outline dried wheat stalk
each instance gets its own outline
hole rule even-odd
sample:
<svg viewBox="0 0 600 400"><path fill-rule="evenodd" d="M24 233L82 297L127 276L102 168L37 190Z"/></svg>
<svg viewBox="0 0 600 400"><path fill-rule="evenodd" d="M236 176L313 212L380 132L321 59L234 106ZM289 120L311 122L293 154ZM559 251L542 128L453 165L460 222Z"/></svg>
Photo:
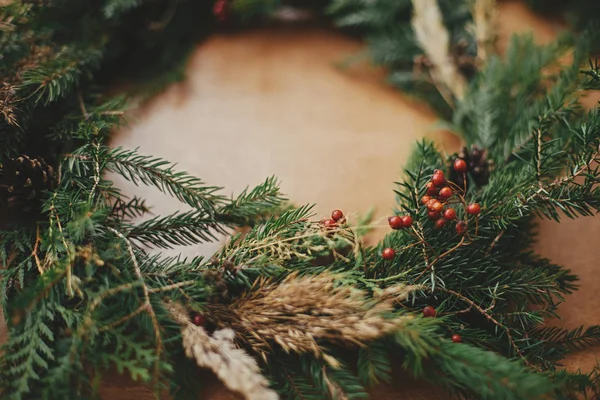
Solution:
<svg viewBox="0 0 600 400"><path fill-rule="evenodd" d="M450 53L450 36L443 22L442 15L436 0L413 0L413 11L412 26L418 41L432 66L431 73L433 80L441 94L451 106L453 103L452 96L458 99L462 98L464 94L466 86L466 81L457 68Z"/></svg>
<svg viewBox="0 0 600 400"><path fill-rule="evenodd" d="M211 369L229 389L240 393L248 400L275 400L279 398L276 392L268 388L269 382L261 373L256 361L243 350L235 346L234 341L235 333L229 329L216 330L211 336L201 327L196 326L191 323L185 309L179 304L171 303L167 305L172 316L181 326L183 346L187 356L194 359L199 366Z"/></svg>
<svg viewBox="0 0 600 400"><path fill-rule="evenodd" d="M479 66L483 65L488 57L496 37L496 28L495 21L497 13L496 2L495 0L475 0L472 10L475 35L477 42L477 58Z"/></svg>
<svg viewBox="0 0 600 400"><path fill-rule="evenodd" d="M272 282L265 280L259 280L252 289L228 306L218 305L210 305L208 316L221 326L230 327L235 331L240 341L246 344L260 355L266 362L267 354L273 345L277 345L289 353L311 353L323 359L335 368L339 363L332 357L328 355L322 345L322 341L344 345L362 346L371 341L397 330L411 317L407 316L387 318L388 314L392 311L394 302L405 298L415 287L400 285L394 286L382 291L374 298L369 298L364 291L346 286L336 286L336 276L328 273L298 277L297 273L291 275L281 282Z"/></svg>

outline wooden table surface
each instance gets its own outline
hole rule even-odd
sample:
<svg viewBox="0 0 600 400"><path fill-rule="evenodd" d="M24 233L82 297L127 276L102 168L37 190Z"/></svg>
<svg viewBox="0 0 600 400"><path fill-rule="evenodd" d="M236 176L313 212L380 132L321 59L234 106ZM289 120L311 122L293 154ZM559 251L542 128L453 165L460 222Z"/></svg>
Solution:
<svg viewBox="0 0 600 400"><path fill-rule="evenodd" d="M444 149L455 152L460 141L449 133L432 129L435 116L422 105L414 103L383 83L383 73L362 67L339 71L334 64L361 49L361 45L339 34L320 29L292 28L275 30L257 30L229 35L216 35L200 45L189 63L188 80L168 90L137 113L137 121L127 130L117 134L113 144L131 148L140 147L140 151L178 162L179 167L235 193L275 173L282 181L282 189L297 204L316 203L316 211L324 216L337 207L350 214L364 213L373 205L377 210L377 218L383 218L394 205L393 185L416 140L424 136L433 139ZM571 297L561 310L563 320L558 324L569 327L600 322L600 298L595 295L600 287L600 274L594 273L599 255L600 218L586 218L557 224L545 221L541 223L538 250L556 262L566 264L582 277L582 289ZM500 22L502 39L500 43L504 47L509 32L535 30L537 39L542 43L554 37L557 28L531 15L518 1L501 4ZM430 387L398 374L393 384L375 388L372 399L441 399L446 397L425 388ZM152 398L148 390L120 377L106 378L102 391L103 398L113 400L143 400ZM142 189L136 192L149 198L157 214L179 210L180 204L151 190ZM198 398L215 400L236 399L208 374L199 372L199 376L207 382L206 389ZM595 363L596 352L589 351L571 357L566 364L573 368L588 368ZM211 254L219 243L185 250L188 255ZM119 181L124 188L131 187Z"/></svg>

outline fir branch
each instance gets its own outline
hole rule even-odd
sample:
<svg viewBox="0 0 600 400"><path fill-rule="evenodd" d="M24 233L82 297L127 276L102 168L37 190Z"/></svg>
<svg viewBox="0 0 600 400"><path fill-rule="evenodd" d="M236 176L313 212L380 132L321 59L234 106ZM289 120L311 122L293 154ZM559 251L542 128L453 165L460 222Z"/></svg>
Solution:
<svg viewBox="0 0 600 400"><path fill-rule="evenodd" d="M135 196L127 201L120 197L116 198L112 209L111 214L117 218L122 220L125 219L133 219L141 217L150 212L150 207L146 204L146 200Z"/></svg>
<svg viewBox="0 0 600 400"><path fill-rule="evenodd" d="M581 350L589 347L597 343L600 339L600 325L593 325L586 328L582 326L572 330L560 328L555 326L539 328L532 330L531 335L537 339L545 342L545 346L553 348L564 348L565 352L569 350Z"/></svg>
<svg viewBox="0 0 600 400"><path fill-rule="evenodd" d="M224 233L224 229L202 210L198 211L191 211L183 213L177 212L173 214L162 217L155 217L149 220L139 223L127 231L127 237L140 243L146 246L152 246L160 248L173 248L174 245L189 245L216 240L216 234L220 234Z"/></svg>
<svg viewBox="0 0 600 400"><path fill-rule="evenodd" d="M269 177L261 184L249 191L249 188L244 189L239 195L228 204L219 210L220 219L226 221L234 221L240 225L245 224L247 225L281 205L282 202L286 200L281 194L275 177Z"/></svg>
<svg viewBox="0 0 600 400"><path fill-rule="evenodd" d="M34 96L37 103L41 102L47 105L53 102L69 93L73 87L77 85L82 75L87 73L94 69L98 68L102 55L102 50L97 48L84 49L72 48L64 48L52 59L36 68L25 71L22 76L21 90L25 91L30 96Z"/></svg>
<svg viewBox="0 0 600 400"><path fill-rule="evenodd" d="M140 155L135 151L126 150L118 148L109 153L107 159L107 169L117 173L138 186L138 182L156 187L161 191L169 194L192 207L202 209L212 215L218 206L223 203L223 198L214 193L221 188L206 186L201 180L190 175L185 172L174 172L175 165L158 158Z"/></svg>
<svg viewBox="0 0 600 400"><path fill-rule="evenodd" d="M125 242L132 264L133 264L135 276L139 279L144 295L144 305L149 316L150 316L154 333L156 345L155 351L156 353L156 360L154 371L154 379L156 383L158 383L159 361L161 357L161 353L163 349L163 345L160 325L156 316L156 314L150 300L150 295L149 290L144 281L144 279L132 247L129 241L122 233L111 227L107 227L108 230Z"/></svg>
<svg viewBox="0 0 600 400"><path fill-rule="evenodd" d="M385 341L377 341L372 343L367 347L359 349L357 364L360 378L366 384L373 386L382 382L389 382L391 378L392 367L388 348L389 344Z"/></svg>

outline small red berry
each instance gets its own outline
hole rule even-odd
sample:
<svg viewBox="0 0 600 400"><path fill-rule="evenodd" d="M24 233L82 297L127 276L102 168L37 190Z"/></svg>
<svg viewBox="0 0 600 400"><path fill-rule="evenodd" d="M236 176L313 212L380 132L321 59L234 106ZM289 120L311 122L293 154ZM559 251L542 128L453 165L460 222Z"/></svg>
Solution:
<svg viewBox="0 0 600 400"><path fill-rule="evenodd" d="M395 230L398 230L403 228L403 222L401 217L397 216L393 216L387 219L390 227Z"/></svg>
<svg viewBox="0 0 600 400"><path fill-rule="evenodd" d="M390 248L385 248L382 252L382 258L386 260L393 260L394 258L396 253L394 249Z"/></svg>
<svg viewBox="0 0 600 400"><path fill-rule="evenodd" d="M449 187L444 187L441 189L440 190L438 195L440 199L445 200L449 199L452 196L453 192L451 188Z"/></svg>
<svg viewBox="0 0 600 400"><path fill-rule="evenodd" d="M429 208L429 210L436 212L441 212L443 209L443 204L437 200L434 200Z"/></svg>
<svg viewBox="0 0 600 400"><path fill-rule="evenodd" d="M213 15L220 21L224 21L228 18L229 14L228 5L227 0L218 0L214 3L213 8Z"/></svg>
<svg viewBox="0 0 600 400"><path fill-rule="evenodd" d="M404 216L400 219L402 219L402 223L404 228L407 228L411 226L413 222L413 220L411 216L407 215L408 216Z"/></svg>
<svg viewBox="0 0 600 400"><path fill-rule="evenodd" d="M333 228L337 226L336 222L334 220L330 219L327 219L322 222L325 227L328 228Z"/></svg>
<svg viewBox="0 0 600 400"><path fill-rule="evenodd" d="M192 321L194 325L199 326L203 326L205 323L205 318L203 315L199 314L195 314L193 317Z"/></svg>
<svg viewBox="0 0 600 400"><path fill-rule="evenodd" d="M439 220L441 215L440 216L440 212L430 211L428 211L428 218L431 220Z"/></svg>
<svg viewBox="0 0 600 400"><path fill-rule="evenodd" d="M426 195L421 198L421 202L424 206L425 205L431 200L431 197L427 195Z"/></svg>
<svg viewBox="0 0 600 400"><path fill-rule="evenodd" d="M433 206L438 200L433 198L431 198L427 203L426 205L429 211L430 210L431 210Z"/></svg>
<svg viewBox="0 0 600 400"><path fill-rule="evenodd" d="M430 306L426 306L423 310L423 316L426 317L435 317L436 315L436 311L434 307Z"/></svg>
<svg viewBox="0 0 600 400"><path fill-rule="evenodd" d="M447 208L443 213L443 218L447 220L452 220L456 218L456 211L452 208Z"/></svg>
<svg viewBox="0 0 600 400"><path fill-rule="evenodd" d="M337 221L341 220L344 216L343 212L341 210L337 210L337 209L333 211L331 217L333 220L337 222Z"/></svg>
<svg viewBox="0 0 600 400"><path fill-rule="evenodd" d="M456 225L456 230L457 234L462 235L463 235L466 233L467 229L467 224L463 221L459 221Z"/></svg>
<svg viewBox="0 0 600 400"><path fill-rule="evenodd" d="M444 227L446 223L446 220L442 219L437 219L435 223L435 227L436 229L440 229Z"/></svg>
<svg viewBox="0 0 600 400"><path fill-rule="evenodd" d="M466 172L468 167L466 161L462 159L458 158L454 161L454 170L460 173L464 173Z"/></svg>
<svg viewBox="0 0 600 400"><path fill-rule="evenodd" d="M433 174L431 182L437 187L443 186L446 182L446 180L442 172L440 171Z"/></svg>
<svg viewBox="0 0 600 400"><path fill-rule="evenodd" d="M426 191L427 195L432 196L437 195L438 193L438 189L434 184L433 182L427 182L426 187Z"/></svg>
<svg viewBox="0 0 600 400"><path fill-rule="evenodd" d="M461 343L462 341L462 339L460 335L458 334L453 334L451 340L453 341L451 342L457 343Z"/></svg>
<svg viewBox="0 0 600 400"><path fill-rule="evenodd" d="M476 215L480 213L481 209L480 205L477 203L472 203L467 206L467 213L472 215Z"/></svg>

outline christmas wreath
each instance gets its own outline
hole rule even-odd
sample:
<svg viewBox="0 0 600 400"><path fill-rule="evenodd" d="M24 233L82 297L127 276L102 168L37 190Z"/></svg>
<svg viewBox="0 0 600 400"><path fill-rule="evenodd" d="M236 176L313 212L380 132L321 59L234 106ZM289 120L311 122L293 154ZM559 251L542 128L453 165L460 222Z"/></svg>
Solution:
<svg viewBox="0 0 600 400"><path fill-rule="evenodd" d="M600 113L583 109L577 100L585 91L600 89L600 66L588 60L598 40L592 27L540 47L528 36L514 36L504 57L495 52L494 0L343 0L303 2L349 33L366 38L372 60L389 68L390 83L426 100L467 144L455 154L441 154L432 143L419 142L397 188L398 208L388 220L390 232L381 242L369 247L361 240L370 222L351 220L338 209L326 220L315 219L309 206L288 206L273 177L233 198L162 159L108 146L109 134L123 122L127 105L177 79L187 51L212 29L256 24L282 5L274 0L218 0L214 3L189 0L50 0L46 1L4 1L0 14L0 114L0 245L2 304L10 335L1 353L0 389L5 399L95 399L104 372L113 368L151 386L158 396L168 390L175 398L192 399L199 384L191 364L211 369L229 388L249 399L351 399L365 397L367 387L390 379L392 359L413 376L426 379L461 397L484 399L574 398L598 394L598 373L564 371L559 362L568 352L598 342L600 325L567 330L542 324L576 286L577 276L531 251L536 218L560 219L594 215L600 207ZM142 219L150 210L143 198L125 196L110 180L115 173L138 185L151 185L179 200L188 211ZM159 250L208 241L237 230L211 259L164 256ZM587 23L598 19L580 0L571 13ZM115 96L114 87L126 87L127 96Z"/></svg>

